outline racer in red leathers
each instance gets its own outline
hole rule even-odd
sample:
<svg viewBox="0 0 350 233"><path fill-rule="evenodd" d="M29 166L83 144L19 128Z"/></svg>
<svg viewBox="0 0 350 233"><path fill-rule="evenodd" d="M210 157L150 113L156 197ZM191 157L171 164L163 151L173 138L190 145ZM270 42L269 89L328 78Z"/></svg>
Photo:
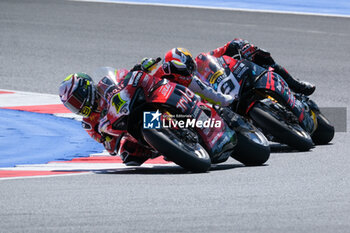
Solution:
<svg viewBox="0 0 350 233"><path fill-rule="evenodd" d="M123 87L123 80L129 70L123 69L103 68L105 71L96 87L91 77L84 73L77 73L69 75L61 84L59 90L59 95L64 105L72 112L83 116L82 125L88 134L98 142L103 144L106 150L112 155L119 155L125 164L131 166L138 166L153 156L157 156L157 153L147 148L140 144L130 135L124 130L117 130L113 129L111 119L116 115L115 107L111 101L115 98L120 98L118 93ZM123 96L123 101L127 101L127 96Z"/></svg>
<svg viewBox="0 0 350 233"><path fill-rule="evenodd" d="M138 143L135 139L124 130L120 131L113 129L111 121L113 114L117 114L113 110L113 99L123 87L123 79L129 71L123 70L117 70L107 71L98 77L102 78L96 86L88 75L83 73L77 73L69 76L62 82L59 90L61 99L64 105L73 112L84 116L82 123L83 128L87 131L90 136L98 142L103 144L106 150L112 155L120 155L126 165L139 165L148 159L152 157L158 156L158 153L151 150ZM191 89L209 102L226 106L232 103L234 97L216 92L210 87L201 82L199 78L195 77L196 65L192 55L185 49L178 49L177 48L169 51L166 55L163 64L155 71L154 76L161 78L165 78L183 85ZM131 71L140 70L151 72L157 62L153 59L144 59L141 63L135 66Z"/></svg>
<svg viewBox="0 0 350 233"><path fill-rule="evenodd" d="M140 69L149 73L158 78L166 78L171 81L178 83L190 89L201 97L205 100L213 104L217 104L223 106L227 106L231 104L234 99L232 96L223 94L219 92L217 92L212 88L201 81L195 74L197 68L196 63L193 58L191 54L187 49L181 48L173 48L166 53L162 65L158 67L156 65L157 61L151 58L144 58L141 63L135 66L132 70L136 70Z"/></svg>
<svg viewBox="0 0 350 233"><path fill-rule="evenodd" d="M271 66L273 68L275 73L279 74L287 83L288 85L294 92L299 93L306 95L311 95L315 91L316 87L312 84L308 82L302 81L295 79L289 74L285 68L277 64L272 57L270 53L250 43L246 40L236 38L223 46L216 49L210 52L211 55L215 57L220 57L224 55L239 59L243 58L253 62L258 65L263 67L267 69Z"/></svg>

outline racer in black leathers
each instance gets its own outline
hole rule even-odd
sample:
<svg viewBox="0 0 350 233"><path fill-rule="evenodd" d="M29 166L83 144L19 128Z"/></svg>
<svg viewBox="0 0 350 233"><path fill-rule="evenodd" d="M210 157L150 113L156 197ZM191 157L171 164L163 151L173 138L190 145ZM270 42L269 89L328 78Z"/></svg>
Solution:
<svg viewBox="0 0 350 233"><path fill-rule="evenodd" d="M261 76L262 78L266 78L266 87L270 86L276 79L283 90L286 90L283 95L283 101L285 101L286 106L289 106L291 111L294 113L302 127L309 133L312 134L316 128L315 119L311 116L309 111L304 102L296 98L294 94L290 90L287 83L270 67L266 69L246 59L238 60L227 56L219 57L221 63L224 69L228 69L232 72L230 76L222 75L216 75L208 76L207 73L211 71L218 73L217 67L213 66L210 66L210 59L215 58L209 54L211 53L201 53L196 57L197 71L198 77L206 84L212 87L215 91L230 95L235 98L233 105L234 107L239 101L239 94L242 81L248 77L256 77Z"/></svg>
<svg viewBox="0 0 350 233"><path fill-rule="evenodd" d="M275 73L279 74L287 83L288 85L294 92L299 93L306 95L311 95L315 91L316 87L312 84L308 82L302 81L295 79L288 73L286 69L275 62L270 53L265 50L258 47L250 43L246 40L236 38L223 46L216 49L210 52L211 56L220 57L224 55L239 59L243 58L251 61L267 69L271 66L273 68Z"/></svg>

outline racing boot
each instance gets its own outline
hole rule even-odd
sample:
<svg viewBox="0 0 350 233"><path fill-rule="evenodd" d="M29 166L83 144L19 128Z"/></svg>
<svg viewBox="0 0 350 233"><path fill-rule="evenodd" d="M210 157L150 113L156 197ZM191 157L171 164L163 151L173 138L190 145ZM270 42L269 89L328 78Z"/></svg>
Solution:
<svg viewBox="0 0 350 233"><path fill-rule="evenodd" d="M293 90L297 93L303 94L307 96L313 94L316 88L316 86L315 85L305 81L295 80L294 79L295 83L294 82L293 85L292 90Z"/></svg>
<svg viewBox="0 0 350 233"><path fill-rule="evenodd" d="M138 143L137 140L128 135L127 136L123 136L120 141L120 147L118 153L126 166L138 166L142 165L145 161L155 156L155 153L151 150Z"/></svg>
<svg viewBox="0 0 350 233"><path fill-rule="evenodd" d="M148 161L148 157L143 157L131 155L126 151L125 151L121 153L120 156L123 162L126 166L141 166L147 159Z"/></svg>
<svg viewBox="0 0 350 233"><path fill-rule="evenodd" d="M301 81L297 79L294 79L286 70L286 69L281 66L277 64L274 64L272 67L277 74L281 75L283 79L287 82L288 85L294 92L302 94L308 96L314 93L316 87L315 85L305 81Z"/></svg>

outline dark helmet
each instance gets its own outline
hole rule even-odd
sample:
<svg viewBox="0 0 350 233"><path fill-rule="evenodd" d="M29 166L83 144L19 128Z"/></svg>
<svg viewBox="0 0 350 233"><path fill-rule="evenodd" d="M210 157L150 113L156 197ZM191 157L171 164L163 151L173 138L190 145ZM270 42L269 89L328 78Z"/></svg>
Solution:
<svg viewBox="0 0 350 233"><path fill-rule="evenodd" d="M181 48L174 48L170 50L165 54L164 62L174 61L175 60L185 64L188 71L191 75L196 71L197 67L196 63L192 55L187 49Z"/></svg>
<svg viewBox="0 0 350 233"><path fill-rule="evenodd" d="M96 94L96 88L92 79L90 76L84 73L77 73L69 75L66 79L65 77L64 81L60 84L59 91L59 95L62 102L71 112L87 117L91 114L95 102Z"/></svg>

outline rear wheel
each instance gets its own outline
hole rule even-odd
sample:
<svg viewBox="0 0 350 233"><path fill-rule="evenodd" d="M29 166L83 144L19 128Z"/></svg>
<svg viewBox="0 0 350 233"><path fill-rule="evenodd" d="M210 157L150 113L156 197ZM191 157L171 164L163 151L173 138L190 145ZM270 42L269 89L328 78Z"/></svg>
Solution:
<svg viewBox="0 0 350 233"><path fill-rule="evenodd" d="M265 133L271 134L274 137L275 141L285 144L301 151L306 151L310 150L313 146L313 142L310 136L298 123L294 122L288 122L282 114L274 109L270 106L262 103L258 103L250 110L249 115L253 120L263 131Z"/></svg>
<svg viewBox="0 0 350 233"><path fill-rule="evenodd" d="M333 138L334 136L335 131L333 126L331 125L329 121L323 114L319 113L317 116L317 128L313 134L312 133L312 138L313 142L317 145L321 145L329 143Z"/></svg>
<svg viewBox="0 0 350 233"><path fill-rule="evenodd" d="M142 134L145 141L168 159L179 165L187 170L194 172L205 172L209 170L211 166L211 160L206 150L197 142L187 137L182 137L179 133L190 133L188 132L181 132L189 129L183 129L173 130L167 129L161 128L163 129L142 129Z"/></svg>

